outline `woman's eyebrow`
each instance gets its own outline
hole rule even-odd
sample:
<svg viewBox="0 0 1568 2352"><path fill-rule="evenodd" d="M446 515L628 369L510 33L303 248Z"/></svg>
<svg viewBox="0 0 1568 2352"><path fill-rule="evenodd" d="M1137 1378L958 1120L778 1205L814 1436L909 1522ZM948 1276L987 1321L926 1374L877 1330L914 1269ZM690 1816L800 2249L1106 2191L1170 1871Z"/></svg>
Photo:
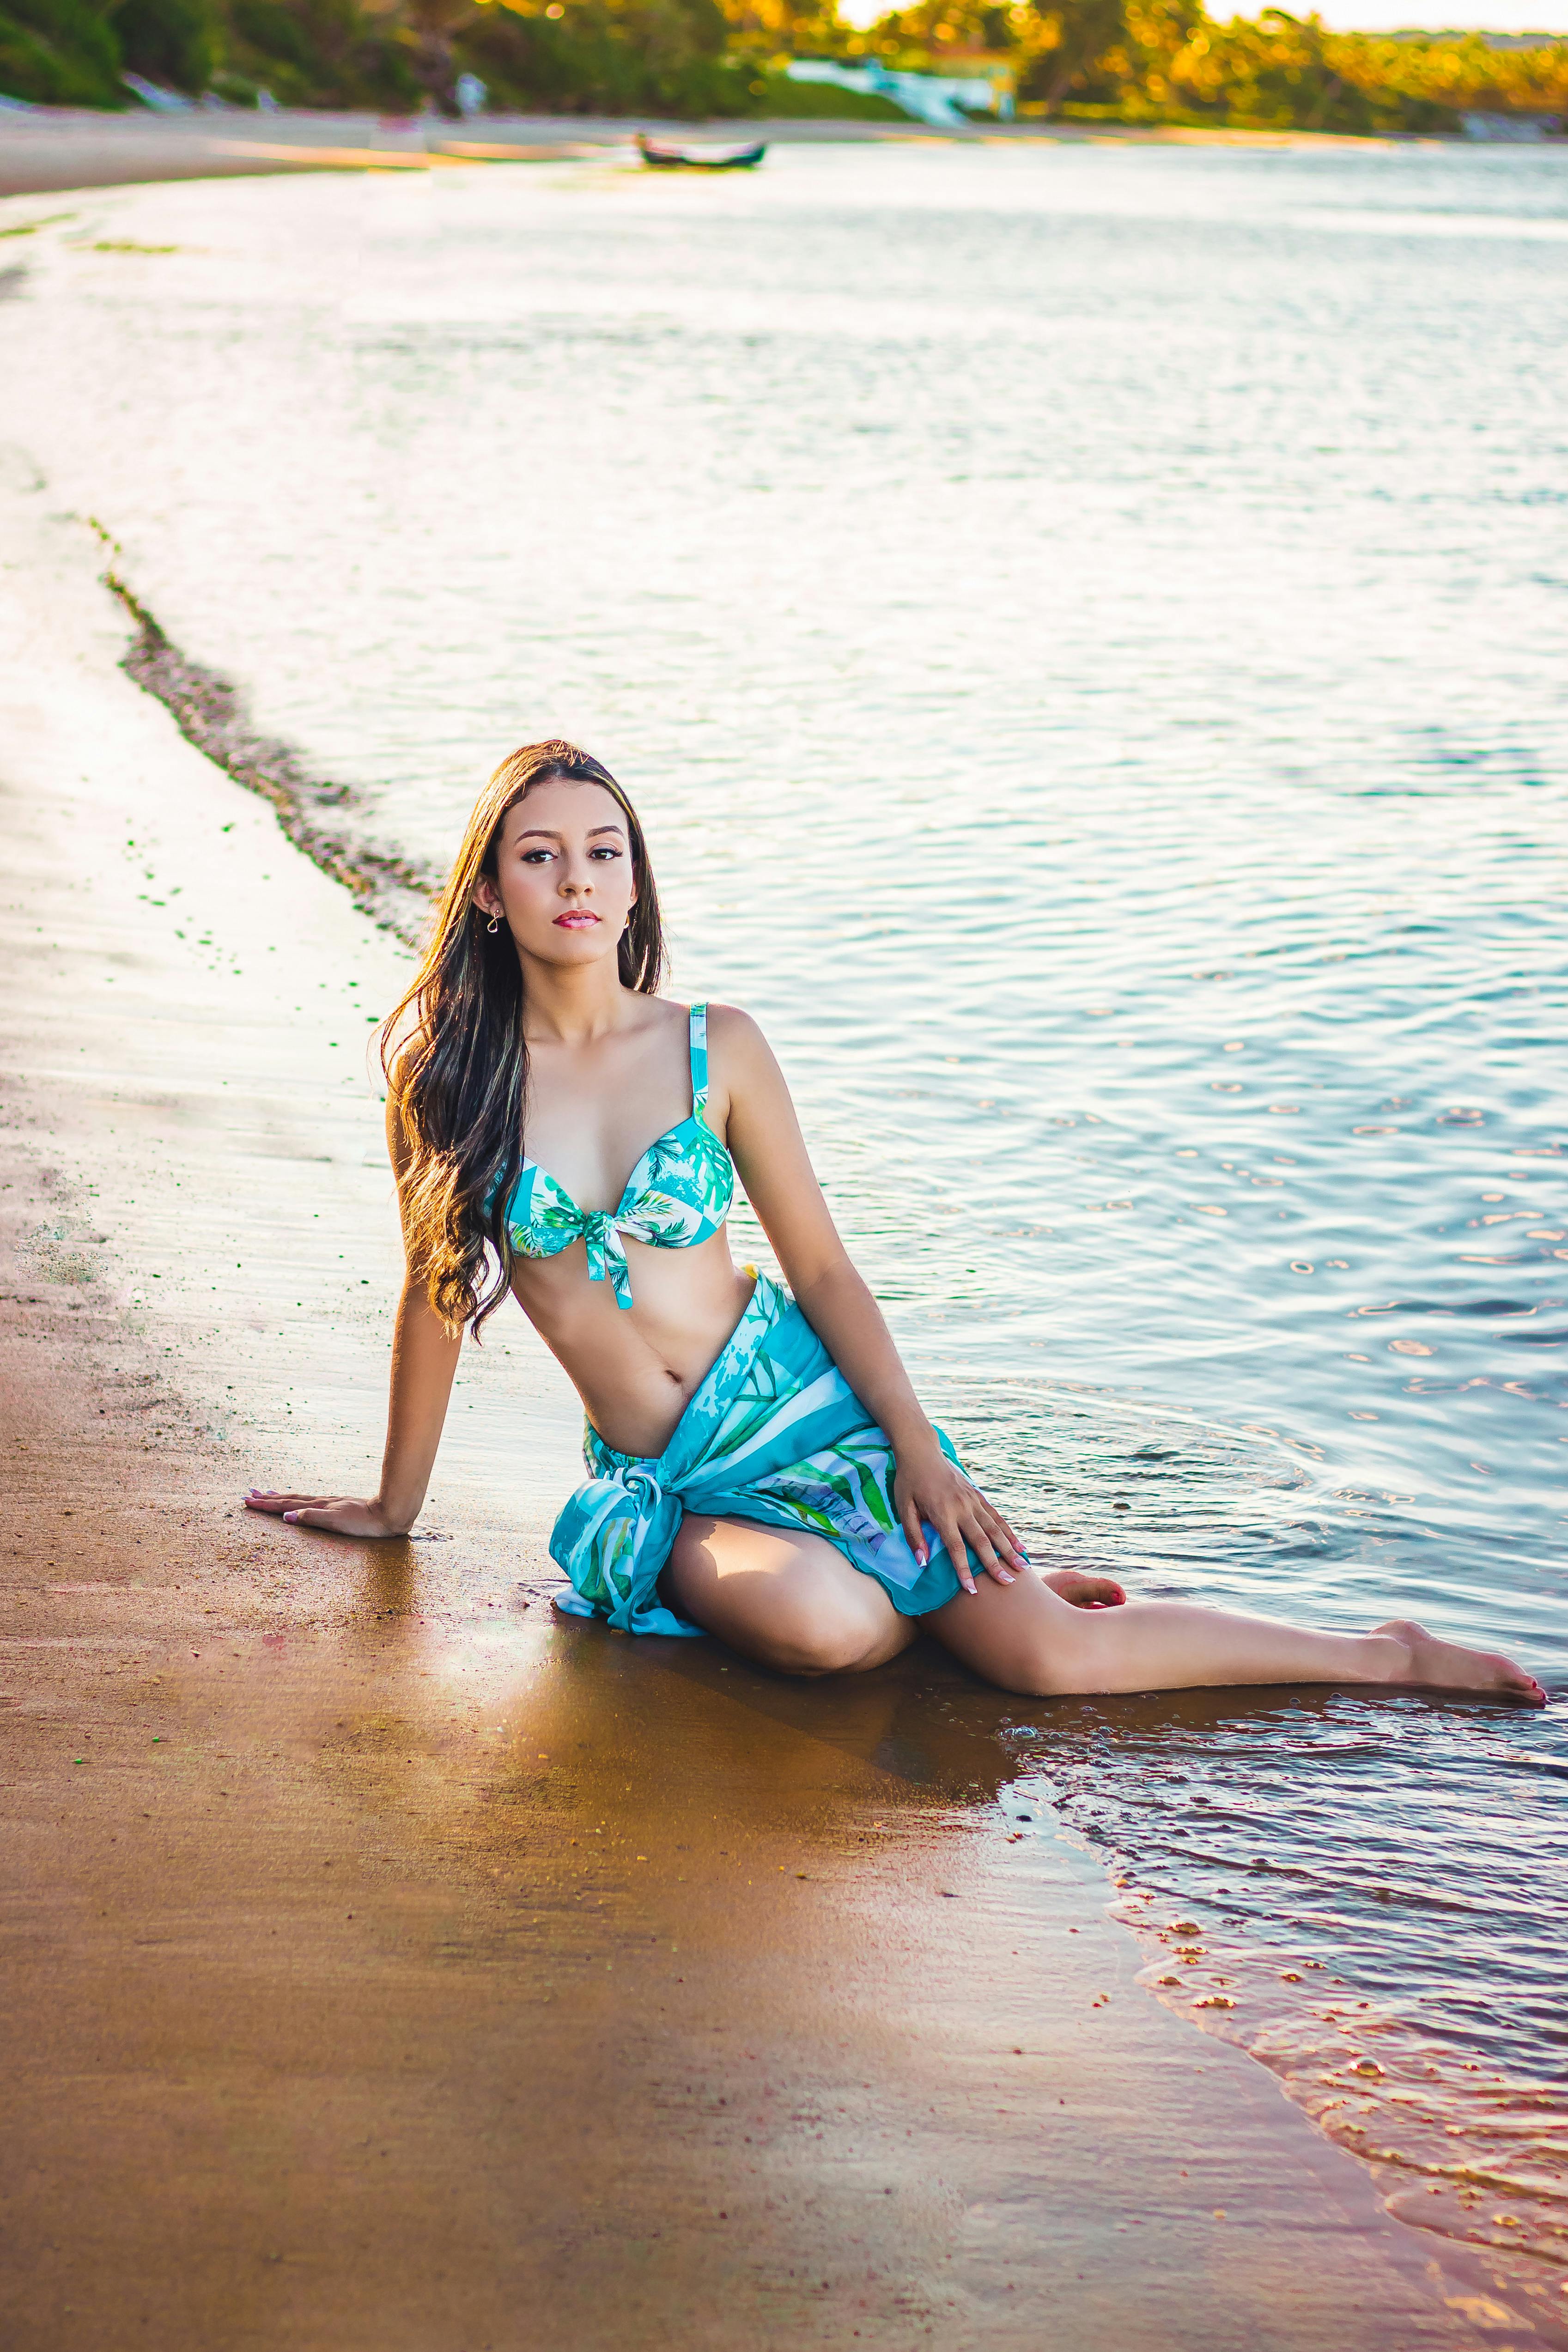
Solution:
<svg viewBox="0 0 1568 2352"><path fill-rule="evenodd" d="M541 838L557 842L562 842L565 838L562 834L552 829L540 828L524 828L516 838ZM613 834L625 837L623 828L615 824L607 824L590 829L589 838L595 838L601 835Z"/></svg>

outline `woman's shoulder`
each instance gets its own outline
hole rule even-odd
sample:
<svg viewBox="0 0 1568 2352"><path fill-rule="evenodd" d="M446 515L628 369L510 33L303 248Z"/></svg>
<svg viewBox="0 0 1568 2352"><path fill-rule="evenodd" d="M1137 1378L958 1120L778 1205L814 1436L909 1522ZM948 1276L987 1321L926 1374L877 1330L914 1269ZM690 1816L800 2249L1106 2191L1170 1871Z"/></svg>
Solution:
<svg viewBox="0 0 1568 2352"><path fill-rule="evenodd" d="M732 1107L744 1100L762 1106L787 1099L787 1083L764 1033L755 1018L742 1008L724 1003L709 1004L708 1050L710 1068L714 1085Z"/></svg>
<svg viewBox="0 0 1568 2352"><path fill-rule="evenodd" d="M413 1130L417 1119L416 1084L426 1059L427 1041L423 1031L414 1023L405 1022L382 1033L381 1061L385 1089L384 1106L388 1147L395 1167L402 1175L413 1149Z"/></svg>
<svg viewBox="0 0 1568 2352"><path fill-rule="evenodd" d="M756 1020L743 1009L727 1003L710 1002L705 1006L710 1049L743 1056L767 1050L764 1034Z"/></svg>
<svg viewBox="0 0 1568 2352"><path fill-rule="evenodd" d="M764 1033L753 1016L742 1008L725 1003L700 1000L689 1005L674 999L658 998L650 1002L661 1009L663 1017L684 1026L694 1013L704 1013L704 1041L710 1071L717 1081L727 1087L777 1068Z"/></svg>

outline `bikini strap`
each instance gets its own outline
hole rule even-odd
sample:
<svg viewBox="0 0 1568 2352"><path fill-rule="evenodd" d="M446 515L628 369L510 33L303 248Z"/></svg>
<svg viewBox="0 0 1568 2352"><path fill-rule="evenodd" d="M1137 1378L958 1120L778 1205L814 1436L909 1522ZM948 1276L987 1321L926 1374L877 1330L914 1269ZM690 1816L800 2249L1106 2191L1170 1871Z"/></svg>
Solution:
<svg viewBox="0 0 1568 2352"><path fill-rule="evenodd" d="M707 1004L691 1005L689 1015L691 1085L693 1099L693 1114L706 1121L709 1079L707 1040Z"/></svg>

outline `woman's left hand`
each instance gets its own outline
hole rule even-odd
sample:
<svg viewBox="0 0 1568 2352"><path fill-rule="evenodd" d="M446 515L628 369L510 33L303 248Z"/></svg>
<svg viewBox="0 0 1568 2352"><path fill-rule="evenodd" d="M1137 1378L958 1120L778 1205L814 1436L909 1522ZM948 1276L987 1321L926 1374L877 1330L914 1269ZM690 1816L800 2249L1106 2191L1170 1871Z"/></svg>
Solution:
<svg viewBox="0 0 1568 2352"><path fill-rule="evenodd" d="M929 1524L940 1536L963 1589L973 1594L977 1589L968 1554L972 1551L984 1571L1005 1586L1029 1565L1016 1535L1005 1518L932 1440L929 1447L898 1455L893 1493L900 1521L919 1565L924 1568L931 1558L924 1528Z"/></svg>

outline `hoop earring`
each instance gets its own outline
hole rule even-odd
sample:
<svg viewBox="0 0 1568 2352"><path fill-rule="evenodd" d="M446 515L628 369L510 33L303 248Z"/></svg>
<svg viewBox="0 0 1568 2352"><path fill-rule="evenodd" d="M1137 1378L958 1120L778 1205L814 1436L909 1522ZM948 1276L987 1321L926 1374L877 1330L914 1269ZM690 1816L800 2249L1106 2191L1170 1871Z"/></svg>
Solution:
<svg viewBox="0 0 1568 2352"><path fill-rule="evenodd" d="M497 934L500 927L499 918L492 916L486 928L489 934L493 936Z"/></svg>

